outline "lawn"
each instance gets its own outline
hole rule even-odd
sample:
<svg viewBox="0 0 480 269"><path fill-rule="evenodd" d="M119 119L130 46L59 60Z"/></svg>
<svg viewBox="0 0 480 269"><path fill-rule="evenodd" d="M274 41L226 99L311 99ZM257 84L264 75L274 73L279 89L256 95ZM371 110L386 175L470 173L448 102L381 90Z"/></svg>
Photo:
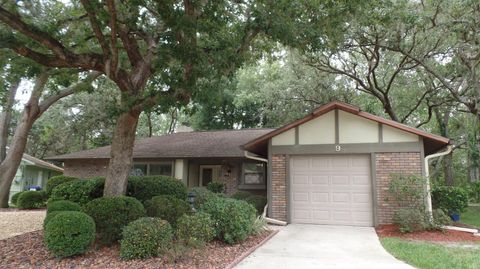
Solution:
<svg viewBox="0 0 480 269"><path fill-rule="evenodd" d="M448 246L433 243L415 242L397 238L386 237L381 239L381 243L387 251L397 258L406 262L420 269L475 269L480 268L480 257L478 248L472 249L471 248Z"/></svg>
<svg viewBox="0 0 480 269"><path fill-rule="evenodd" d="M460 221L463 223L478 227L480 227L480 206L469 206L465 212L461 214L461 218Z"/></svg>

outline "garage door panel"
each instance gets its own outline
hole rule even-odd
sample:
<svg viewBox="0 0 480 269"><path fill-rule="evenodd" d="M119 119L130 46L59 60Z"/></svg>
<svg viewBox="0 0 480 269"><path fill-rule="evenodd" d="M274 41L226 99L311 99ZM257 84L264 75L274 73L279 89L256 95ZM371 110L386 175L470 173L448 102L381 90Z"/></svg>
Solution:
<svg viewBox="0 0 480 269"><path fill-rule="evenodd" d="M290 202L291 218L292 223L303 223L343 225L372 226L373 222L372 189L370 171L370 161L369 156L351 155L340 155L334 156L318 155L316 156L295 156L291 158Z"/></svg>

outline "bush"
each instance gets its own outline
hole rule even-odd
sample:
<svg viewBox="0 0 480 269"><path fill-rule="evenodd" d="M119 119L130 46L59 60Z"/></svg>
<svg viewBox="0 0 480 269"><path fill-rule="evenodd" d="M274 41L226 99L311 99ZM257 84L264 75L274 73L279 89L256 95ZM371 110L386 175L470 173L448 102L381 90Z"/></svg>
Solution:
<svg viewBox="0 0 480 269"><path fill-rule="evenodd" d="M207 189L212 192L215 193L223 193L225 188L225 184L221 182L213 182L213 181L207 184Z"/></svg>
<svg viewBox="0 0 480 269"><path fill-rule="evenodd" d="M229 198L215 198L213 199L209 199L202 205L201 209L206 213L210 214L211 217L215 224L215 233L217 238L224 241L229 244L233 244L245 240L253 231L253 225L255 221L256 211L254 207L246 202Z"/></svg>
<svg viewBox="0 0 480 269"><path fill-rule="evenodd" d="M178 219L182 216L191 212L191 208L189 204L185 201L169 195L162 195L160 196L156 196L144 203L148 216L153 217L158 217L162 219L167 220L174 228Z"/></svg>
<svg viewBox="0 0 480 269"><path fill-rule="evenodd" d="M470 192L469 196L472 201L472 202L476 203L480 203L480 181L476 181L470 185ZM12 200L13 202L13 198L12 196Z"/></svg>
<svg viewBox="0 0 480 269"><path fill-rule="evenodd" d="M45 190L47 194L47 196L50 196L52 192L53 189L57 186L64 183L76 180L80 180L77 178L68 176L60 175L59 176L55 176L48 179L47 181Z"/></svg>
<svg viewBox="0 0 480 269"><path fill-rule="evenodd" d="M48 222L52 219L57 215L63 212L71 212L69 211L54 211L49 213L45 216L43 224L43 225L44 230Z"/></svg>
<svg viewBox="0 0 480 269"><path fill-rule="evenodd" d="M437 209L432 211L433 217L433 223L431 223L432 229L441 229L442 227L443 226L450 225L452 221L450 217L442 210L441 209Z"/></svg>
<svg viewBox="0 0 480 269"><path fill-rule="evenodd" d="M267 199L265 196L259 195L251 195L251 196L245 199L245 201L254 206L257 211L258 214L261 215L263 213L265 205L267 204Z"/></svg>
<svg viewBox="0 0 480 269"><path fill-rule="evenodd" d="M190 189L190 192L194 193L195 197L194 203L194 207L197 209L201 207L208 199L214 198L218 197L216 196L218 195L210 191L204 187L194 187Z"/></svg>
<svg viewBox="0 0 480 269"><path fill-rule="evenodd" d="M178 219L176 233L177 239L185 245L190 246L196 247L205 245L205 243L209 242L213 239L215 230L214 229L214 224L212 220L208 214L199 212L192 215L184 215Z"/></svg>
<svg viewBox="0 0 480 269"><path fill-rule="evenodd" d="M266 219L261 216L258 216L255 220L252 230L252 234L257 235L259 235L263 233L268 230L267 226L268 224Z"/></svg>
<svg viewBox="0 0 480 269"><path fill-rule="evenodd" d="M61 200L66 200L71 201L77 203L82 206L94 199L98 198L103 196L103 191L105 180L104 178L93 178L95 179L81 180L76 180L63 183L54 188L50 197L50 201Z"/></svg>
<svg viewBox="0 0 480 269"><path fill-rule="evenodd" d="M249 192L245 191L236 191L235 193L231 195L231 198L239 200L244 200L248 198L253 195Z"/></svg>
<svg viewBox="0 0 480 269"><path fill-rule="evenodd" d="M129 224L123 229L120 250L120 257L123 259L132 259L153 257L164 253L170 247L173 235L172 228L168 222L159 218L149 218L145 217L134 221Z"/></svg>
<svg viewBox="0 0 480 269"><path fill-rule="evenodd" d="M85 205L84 210L88 215L92 217L95 222L100 242L107 245L113 244L121 238L121 234L122 228L132 221L145 216L145 210L142 204L137 199L130 197L121 196L117 197L103 197L95 199Z"/></svg>
<svg viewBox="0 0 480 269"><path fill-rule="evenodd" d="M18 197L25 191L21 191L19 192L18 192L13 195L12 195L11 199L11 203L15 205L17 205L18 201Z"/></svg>
<svg viewBox="0 0 480 269"><path fill-rule="evenodd" d="M84 253L88 250L89 247L95 239L95 224L91 217L81 212L70 211L59 213L50 220L48 222L45 227L45 231L44 238L46 247L58 258L62 258Z"/></svg>
<svg viewBox="0 0 480 269"><path fill-rule="evenodd" d="M441 186L433 189L432 192L432 203L434 207L440 209L449 214L460 213L464 212L468 205L468 192L462 188L458 187L446 186Z"/></svg>
<svg viewBox="0 0 480 269"><path fill-rule="evenodd" d="M17 207L23 209L31 209L40 208L44 207L47 199L45 191L23 191L19 196L17 202Z"/></svg>
<svg viewBox="0 0 480 269"><path fill-rule="evenodd" d="M170 195L182 200L185 200L187 197L187 189L185 185L179 180L172 177L164 176L146 176L138 177L129 177L127 189L127 196L135 197L137 199L143 202L151 199L152 197L162 195Z"/></svg>
<svg viewBox="0 0 480 269"><path fill-rule="evenodd" d="M425 214L425 213L420 210L416 209L399 209L394 212L393 220L395 224L399 225L399 230L404 233L419 231L427 229L429 226L428 219Z"/></svg>
<svg viewBox="0 0 480 269"><path fill-rule="evenodd" d="M82 210L81 206L76 203L69 201L63 200L60 200L56 201L52 201L47 204L47 214L49 214L56 211L82 211Z"/></svg>

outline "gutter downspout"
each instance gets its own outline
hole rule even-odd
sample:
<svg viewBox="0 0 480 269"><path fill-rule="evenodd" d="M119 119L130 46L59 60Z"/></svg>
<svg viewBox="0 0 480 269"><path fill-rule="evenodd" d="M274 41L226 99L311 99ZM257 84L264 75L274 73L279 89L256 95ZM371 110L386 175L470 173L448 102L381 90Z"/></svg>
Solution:
<svg viewBox="0 0 480 269"><path fill-rule="evenodd" d="M447 155L451 153L453 149L453 145L448 145L446 150L445 151L429 155L424 158L425 170L425 175L427 182L426 189L427 187L427 210L428 211L432 219L433 208L432 207L431 186L430 182L429 165L429 160L439 157Z"/></svg>

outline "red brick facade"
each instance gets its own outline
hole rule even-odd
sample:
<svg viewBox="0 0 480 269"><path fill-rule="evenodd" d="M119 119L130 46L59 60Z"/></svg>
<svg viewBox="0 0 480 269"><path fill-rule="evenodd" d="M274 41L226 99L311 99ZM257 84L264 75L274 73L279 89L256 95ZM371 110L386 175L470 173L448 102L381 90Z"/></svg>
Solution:
<svg viewBox="0 0 480 269"><path fill-rule="evenodd" d="M287 219L287 204L286 181L287 168L286 165L286 155L273 155L271 163L271 199L272 197L271 206L271 217L275 219L286 221Z"/></svg>
<svg viewBox="0 0 480 269"><path fill-rule="evenodd" d="M376 177L377 195L376 199L377 205L377 220L378 224L388 224L392 223L393 215L395 210L398 209L398 205L393 201L388 192L390 182L392 174L402 174L407 175L411 174L418 175L422 175L422 166L420 153L376 153L375 165L376 169L375 173Z"/></svg>
<svg viewBox="0 0 480 269"><path fill-rule="evenodd" d="M377 224L387 224L392 223L393 213L397 207L393 201L389 199L388 189L392 174L411 174L422 175L421 153L417 152L403 152L401 153L375 153L375 163L376 171L371 172L375 174L377 191L376 204ZM271 201L268 202L271 204L271 218L287 221L287 195L286 190L287 178L287 163L285 155L273 155L271 162Z"/></svg>
<svg viewBox="0 0 480 269"><path fill-rule="evenodd" d="M106 176L108 164L108 159L91 159L87 160L83 159L79 159L77 160L66 160L64 163L64 175L71 176L79 178L90 178L100 176Z"/></svg>

